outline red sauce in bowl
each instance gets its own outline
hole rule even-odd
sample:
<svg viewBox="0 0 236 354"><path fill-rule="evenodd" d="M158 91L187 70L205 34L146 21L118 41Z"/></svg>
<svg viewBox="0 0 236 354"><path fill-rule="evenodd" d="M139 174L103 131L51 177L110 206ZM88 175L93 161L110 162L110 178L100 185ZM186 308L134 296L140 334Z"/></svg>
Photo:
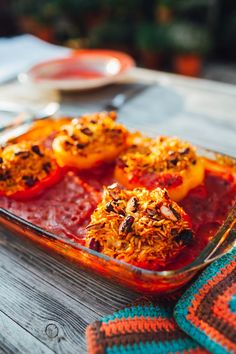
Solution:
<svg viewBox="0 0 236 354"><path fill-rule="evenodd" d="M96 79L101 78L106 76L103 73L93 70L84 69L76 67L71 67L65 66L67 67L61 67L60 70L49 72L43 75L43 74L36 76L36 80L48 79L49 80L81 80Z"/></svg>
<svg viewBox="0 0 236 354"><path fill-rule="evenodd" d="M5 197L0 197L0 207L4 208L21 217L57 235L67 238L72 238L78 242L83 244L83 238L86 225L89 223L90 217L97 204L100 199L103 186L113 183L113 165L108 165L96 169L78 174L74 172L69 172L60 183L48 190L42 195L33 200L25 202L15 201ZM232 176L227 173L221 174L208 170L206 173L204 183L200 186L190 191L189 195L179 203L192 219L193 227L196 237L193 244L185 248L181 255L170 264L164 268L159 267L157 270L177 269L190 263L197 257L213 236L225 219L228 213L236 200L236 186Z"/></svg>

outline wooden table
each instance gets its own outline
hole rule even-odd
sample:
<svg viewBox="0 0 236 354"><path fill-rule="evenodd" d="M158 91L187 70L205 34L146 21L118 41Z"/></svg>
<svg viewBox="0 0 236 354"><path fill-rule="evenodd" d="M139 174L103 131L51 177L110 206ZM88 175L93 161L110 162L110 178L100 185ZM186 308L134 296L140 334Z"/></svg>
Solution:
<svg viewBox="0 0 236 354"><path fill-rule="evenodd" d="M71 354L86 353L86 345L84 335L86 325L91 322L122 307L136 298L138 295L84 271L80 270L78 266L73 265L56 255L50 255L30 242L17 237L1 229L0 246L0 353L42 354L59 353ZM120 119L130 127L152 135L159 134L170 134L189 139L193 142L231 154L236 156L236 86L180 77L168 74L139 69L134 69L124 81L154 82L158 83L127 103L120 112ZM78 114L88 111L99 110L106 101L122 88L118 85L109 87L89 93L79 93L62 95L62 112L73 114Z"/></svg>

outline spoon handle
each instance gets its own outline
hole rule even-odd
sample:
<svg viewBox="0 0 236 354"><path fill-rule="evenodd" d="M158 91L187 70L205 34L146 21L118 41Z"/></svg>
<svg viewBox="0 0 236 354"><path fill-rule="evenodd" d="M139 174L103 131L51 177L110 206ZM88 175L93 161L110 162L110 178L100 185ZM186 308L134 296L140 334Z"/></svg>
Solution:
<svg viewBox="0 0 236 354"><path fill-rule="evenodd" d="M29 123L33 121L35 117L33 115L29 114L22 113L16 117L11 123L0 126L0 133L2 133L9 129L12 129L24 123Z"/></svg>
<svg viewBox="0 0 236 354"><path fill-rule="evenodd" d="M36 114L35 112L26 111L19 114L17 116L17 117L8 124L6 124L2 126L0 126L0 133L2 133L6 131L7 130L15 128L23 124L29 124L35 122L33 121L42 120L48 118L55 114L58 110L60 105L56 102L52 102L48 104L43 109ZM11 112L16 112L15 107L11 108L11 106L9 109L5 108L4 111ZM18 109L18 113L21 111L19 110ZM0 106L0 111L1 109L1 104Z"/></svg>

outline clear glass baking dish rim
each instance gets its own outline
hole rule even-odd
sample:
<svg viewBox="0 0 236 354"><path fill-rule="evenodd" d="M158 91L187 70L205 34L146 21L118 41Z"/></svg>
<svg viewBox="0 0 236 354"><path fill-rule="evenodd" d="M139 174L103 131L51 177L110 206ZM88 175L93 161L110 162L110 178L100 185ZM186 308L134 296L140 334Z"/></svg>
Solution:
<svg viewBox="0 0 236 354"><path fill-rule="evenodd" d="M236 230L232 230L236 222L236 202L224 222L221 226L213 238L201 252L195 260L189 264L181 268L175 270L157 271L144 269L111 257L90 249L70 239L66 239L56 235L35 225L30 222L19 217L3 208L0 208L0 217L21 227L22 226L36 235L52 241L58 241L73 248L90 254L106 262L111 262L128 270L135 273L139 273L140 275L153 276L164 278L170 278L174 276L181 276L199 270L216 259L220 258L225 252L236 245ZM215 254L217 250L224 242L227 238L230 232L234 232L233 239L228 246L226 244L226 251Z"/></svg>

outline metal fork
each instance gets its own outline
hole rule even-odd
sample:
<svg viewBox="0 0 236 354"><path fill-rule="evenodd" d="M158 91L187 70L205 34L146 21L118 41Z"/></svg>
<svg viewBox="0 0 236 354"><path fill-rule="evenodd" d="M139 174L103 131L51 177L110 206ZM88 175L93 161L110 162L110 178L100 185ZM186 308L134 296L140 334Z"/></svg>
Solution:
<svg viewBox="0 0 236 354"><path fill-rule="evenodd" d="M137 84L124 92L116 95L102 107L106 111L117 111L123 107L125 103L135 97L139 94L150 88L151 88L157 84L153 82L154 83L144 84Z"/></svg>

